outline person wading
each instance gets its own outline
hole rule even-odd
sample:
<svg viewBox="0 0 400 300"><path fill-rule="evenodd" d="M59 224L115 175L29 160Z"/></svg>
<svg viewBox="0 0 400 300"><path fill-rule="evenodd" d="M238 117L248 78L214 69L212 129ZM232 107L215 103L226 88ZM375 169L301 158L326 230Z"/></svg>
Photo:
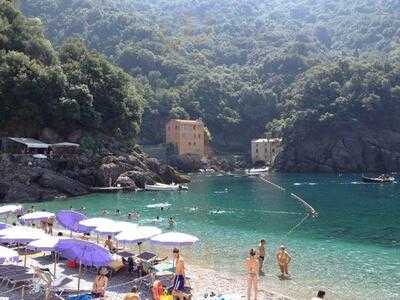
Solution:
<svg viewBox="0 0 400 300"><path fill-rule="evenodd" d="M257 300L258 292L258 283L260 266L259 265L259 261L257 257L256 256L256 251L252 248L249 253L249 257L246 260L247 282L247 299L250 300L251 298L251 291L253 290L254 295L254 299Z"/></svg>

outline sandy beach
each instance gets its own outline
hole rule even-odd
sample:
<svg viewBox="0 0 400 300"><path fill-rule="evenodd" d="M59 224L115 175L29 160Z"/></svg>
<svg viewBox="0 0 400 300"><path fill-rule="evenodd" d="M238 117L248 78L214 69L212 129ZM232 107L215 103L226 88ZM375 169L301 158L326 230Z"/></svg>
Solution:
<svg viewBox="0 0 400 300"><path fill-rule="evenodd" d="M193 295L192 299L214 299L223 294L237 294L241 296L241 299L245 299L246 291L245 280L242 276L223 273L202 267L196 266L188 266L188 274ZM137 281L133 283L126 270L113 275L110 280L106 295L106 299L113 300L120 300L130 290L133 285L138 285ZM52 271L54 268L53 260L51 255L35 255L28 259L28 265L34 267L47 268ZM71 270L65 267L65 261L61 261L57 266L57 277L65 276L69 276L72 280L67 287L72 289L76 288L78 280L78 270ZM95 272L91 270L84 270L80 284L82 291L90 291L95 276ZM276 292L264 290L261 284L259 295L259 299L265 300L276 299L288 300L293 298L286 297ZM19 290L5 294L2 293L8 289L3 286L0 291L0 299L8 299L13 300L21 299L21 291ZM42 299L43 295L39 293L27 290L24 299ZM147 289L142 286L141 291L142 299L152 299L149 294Z"/></svg>

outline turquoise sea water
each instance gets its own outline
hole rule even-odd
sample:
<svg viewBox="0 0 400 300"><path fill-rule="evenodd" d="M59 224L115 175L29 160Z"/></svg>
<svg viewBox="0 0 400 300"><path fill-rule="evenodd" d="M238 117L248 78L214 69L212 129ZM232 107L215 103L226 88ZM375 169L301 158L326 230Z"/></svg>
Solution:
<svg viewBox="0 0 400 300"><path fill-rule="evenodd" d="M177 230L197 235L202 241L197 246L184 250L189 262L232 273L243 273L243 262L250 248L256 247L260 238L267 239L268 256L266 262L267 275L263 280L263 286L302 299L308 299L320 288L325 289L330 299L400 299L400 184L378 185L360 183L360 175L280 175L272 175L271 180L302 197L320 213L317 219L308 219L287 237L286 233L304 217L305 208L283 192L255 178L228 176L211 176L195 175L188 192L146 192L111 194L100 194L41 203L37 206L51 211L85 206L87 215L100 215L102 208L110 211L110 217L124 219L127 212L134 209L140 211L142 220L155 219L158 215L165 220L159 225L168 231L167 218L173 215L177 221ZM275 251L280 244L286 244L293 257L291 268L293 280L281 281L277 278L277 269L274 256ZM163 211L145 205L167 202L172 206ZM113 214L117 207L124 215L118 217Z"/></svg>

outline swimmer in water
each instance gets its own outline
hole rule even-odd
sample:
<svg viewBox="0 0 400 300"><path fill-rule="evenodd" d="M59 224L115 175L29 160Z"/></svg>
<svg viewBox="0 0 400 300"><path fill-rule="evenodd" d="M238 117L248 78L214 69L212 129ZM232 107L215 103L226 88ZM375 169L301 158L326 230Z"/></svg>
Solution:
<svg viewBox="0 0 400 300"><path fill-rule="evenodd" d="M116 209L116 212L115 213L117 216L120 215L120 209Z"/></svg>
<svg viewBox="0 0 400 300"><path fill-rule="evenodd" d="M172 218L174 217L170 217L168 223L170 228L171 226L171 228L174 227L176 225L176 221Z"/></svg>
<svg viewBox="0 0 400 300"><path fill-rule="evenodd" d="M129 212L127 216L128 220L131 220L132 218L132 214L130 213Z"/></svg>
<svg viewBox="0 0 400 300"><path fill-rule="evenodd" d="M81 206L80 211L85 211L87 209L83 206Z"/></svg>
<svg viewBox="0 0 400 300"><path fill-rule="evenodd" d="M102 210L102 215L104 216L108 214L108 211L105 209Z"/></svg>

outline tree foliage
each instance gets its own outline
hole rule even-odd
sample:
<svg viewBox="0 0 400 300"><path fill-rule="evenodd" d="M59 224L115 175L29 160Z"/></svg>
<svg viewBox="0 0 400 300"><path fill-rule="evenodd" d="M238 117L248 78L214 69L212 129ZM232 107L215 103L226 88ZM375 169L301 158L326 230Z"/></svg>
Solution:
<svg viewBox="0 0 400 300"><path fill-rule="evenodd" d="M1 1L0 6L0 62L0 124L3 134L14 135L30 135L37 136L44 127L51 127L64 137L78 129L91 132L98 131L103 133L132 139L138 135L143 103L143 92L140 84L136 83L130 76L106 60L103 56L89 51L80 40L74 39L66 41L58 51L54 50L50 42L44 38L40 20L26 18L8 1Z"/></svg>
<svg viewBox="0 0 400 300"><path fill-rule="evenodd" d="M264 135L266 123L270 134L289 134L315 121L318 125L313 130L323 126L339 126L354 122L366 122L380 116L381 110L394 101L397 90L390 74L395 70L400 56L398 48L400 33L400 3L394 0L356 0L351 2L343 0L200 0L196 1L186 0L83 0L21 0L21 8L28 16L39 18L46 24L46 35L59 46L68 38L79 37L87 42L89 49L99 51L137 79L143 86L144 107L141 137L143 141L151 143L162 142L164 124L170 118L203 118L213 135L215 145L233 149L248 148L248 140ZM72 102L66 101L65 108L73 117L77 115ZM373 62L387 60L390 66ZM114 115L120 110L115 108Z"/></svg>

